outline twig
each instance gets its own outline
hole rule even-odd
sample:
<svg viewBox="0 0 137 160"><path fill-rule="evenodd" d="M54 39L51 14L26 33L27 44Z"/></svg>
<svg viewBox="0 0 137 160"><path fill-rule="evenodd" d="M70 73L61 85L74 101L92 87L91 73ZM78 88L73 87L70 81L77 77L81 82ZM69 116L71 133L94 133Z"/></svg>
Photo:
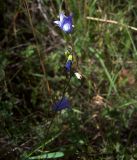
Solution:
<svg viewBox="0 0 137 160"><path fill-rule="evenodd" d="M128 28L132 30L137 31L137 28L132 26L127 25L114 20L103 19L94 17L88 17L90 16L86 17L88 20L91 20L100 22L113 24L120 25L120 26Z"/></svg>
<svg viewBox="0 0 137 160"><path fill-rule="evenodd" d="M31 14L30 14L27 0L23 0L24 6L26 8L28 15L29 22L32 30L33 35L35 40L37 52L38 55L40 60L40 64L44 75L44 82L46 82L46 85L49 96L51 93L51 91L48 80L47 79L46 71L44 63L43 58L41 55L39 47L38 42L35 31L35 29L32 22Z"/></svg>

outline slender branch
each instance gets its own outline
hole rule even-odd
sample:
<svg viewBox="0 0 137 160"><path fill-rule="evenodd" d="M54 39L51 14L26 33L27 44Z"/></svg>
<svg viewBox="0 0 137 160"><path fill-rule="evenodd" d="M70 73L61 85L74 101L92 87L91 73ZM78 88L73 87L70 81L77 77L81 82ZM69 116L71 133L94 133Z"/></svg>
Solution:
<svg viewBox="0 0 137 160"><path fill-rule="evenodd" d="M50 89L49 83L47 79L46 71L42 56L41 55L40 50L38 45L38 41L35 33L35 29L32 22L31 14L30 14L28 5L27 0L23 0L24 6L26 8L28 15L29 22L32 29L32 32L35 40L37 52L40 60L40 64L44 75L44 82L46 82L46 85L49 96L51 92Z"/></svg>
<svg viewBox="0 0 137 160"><path fill-rule="evenodd" d="M120 25L120 26L128 28L132 30L137 31L137 28L132 26L127 25L114 20L103 19L94 17L88 17L90 16L86 17L88 20L91 20L100 22L113 24Z"/></svg>

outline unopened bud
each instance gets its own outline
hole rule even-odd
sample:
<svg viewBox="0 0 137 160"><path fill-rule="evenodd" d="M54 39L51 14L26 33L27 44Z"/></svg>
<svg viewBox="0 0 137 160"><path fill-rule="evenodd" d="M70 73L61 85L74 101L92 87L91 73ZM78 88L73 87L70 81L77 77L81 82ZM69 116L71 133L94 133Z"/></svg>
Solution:
<svg viewBox="0 0 137 160"><path fill-rule="evenodd" d="M77 72L74 73L77 78L77 79L81 80L82 79L82 75Z"/></svg>

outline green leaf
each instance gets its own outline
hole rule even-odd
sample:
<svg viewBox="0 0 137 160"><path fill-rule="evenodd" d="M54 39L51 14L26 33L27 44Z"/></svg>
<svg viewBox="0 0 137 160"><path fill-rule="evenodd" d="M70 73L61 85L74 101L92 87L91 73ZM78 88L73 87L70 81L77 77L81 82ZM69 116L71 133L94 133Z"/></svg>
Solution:
<svg viewBox="0 0 137 160"><path fill-rule="evenodd" d="M28 160L41 159L46 159L44 158L48 159L55 158L59 158L64 157L64 153L62 152L55 152L51 153L47 153L36 156L29 157Z"/></svg>

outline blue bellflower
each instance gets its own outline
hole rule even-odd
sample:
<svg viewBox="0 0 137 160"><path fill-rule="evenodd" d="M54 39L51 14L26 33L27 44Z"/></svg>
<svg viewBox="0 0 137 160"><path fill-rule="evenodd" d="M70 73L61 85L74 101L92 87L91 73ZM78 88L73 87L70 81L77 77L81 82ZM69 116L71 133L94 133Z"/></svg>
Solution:
<svg viewBox="0 0 137 160"><path fill-rule="evenodd" d="M60 13L59 18L61 19L58 21L54 21L54 23L58 25L64 32L68 33L72 32L73 25L72 24L72 15L68 16L68 17L63 14L65 13Z"/></svg>
<svg viewBox="0 0 137 160"><path fill-rule="evenodd" d="M53 106L53 110L56 111L60 111L66 108L70 108L70 104L66 97L63 97L62 99L56 102Z"/></svg>
<svg viewBox="0 0 137 160"><path fill-rule="evenodd" d="M72 62L73 61L69 60L66 62L65 68L66 66L66 71L69 72L71 70Z"/></svg>

